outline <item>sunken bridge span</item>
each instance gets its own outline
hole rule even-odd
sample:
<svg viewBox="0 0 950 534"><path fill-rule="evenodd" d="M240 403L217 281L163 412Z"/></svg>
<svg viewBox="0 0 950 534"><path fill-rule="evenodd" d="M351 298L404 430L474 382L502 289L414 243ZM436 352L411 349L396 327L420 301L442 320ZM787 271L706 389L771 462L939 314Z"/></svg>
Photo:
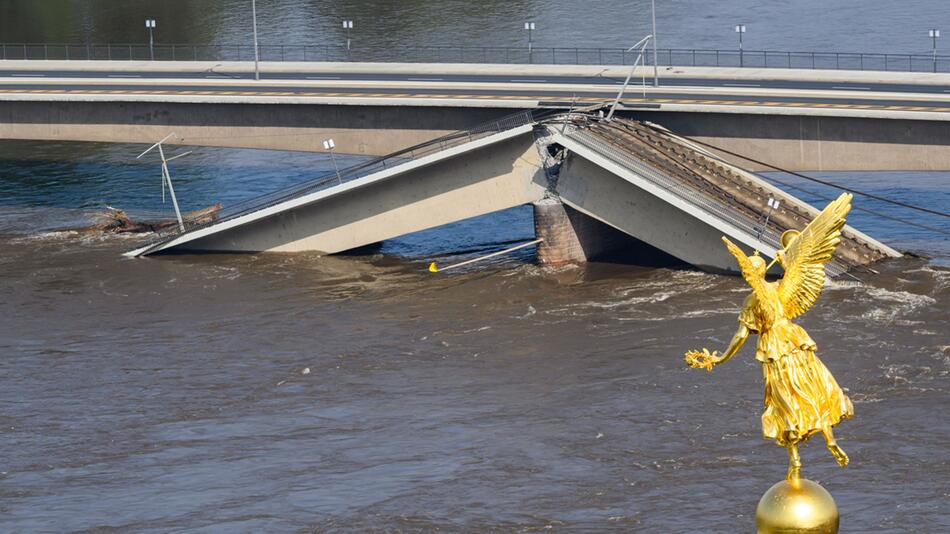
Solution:
<svg viewBox="0 0 950 534"><path fill-rule="evenodd" d="M425 229L521 205L534 204L539 260L548 263L584 261L617 252L637 262L679 261L710 271L736 272L735 262L718 239L723 235L770 258L775 256L782 231L803 228L819 210L659 125L621 118L607 120L591 109L580 112L526 111L464 131L456 132L319 178L315 180L226 208L213 219L185 225L127 254L131 256L197 252L317 251L331 255ZM900 254L849 226L829 270L834 274ZM780 201L779 209L769 210L769 198Z"/></svg>

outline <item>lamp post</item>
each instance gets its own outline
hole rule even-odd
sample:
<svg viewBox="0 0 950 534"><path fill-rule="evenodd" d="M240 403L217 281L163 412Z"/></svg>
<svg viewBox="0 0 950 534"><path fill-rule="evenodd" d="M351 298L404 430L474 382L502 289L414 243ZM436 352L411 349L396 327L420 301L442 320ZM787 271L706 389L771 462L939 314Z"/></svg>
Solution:
<svg viewBox="0 0 950 534"><path fill-rule="evenodd" d="M351 40L350 32L353 28L353 20L343 20L343 28L346 29L346 50L347 60L350 60Z"/></svg>
<svg viewBox="0 0 950 534"><path fill-rule="evenodd" d="M528 33L528 55L529 63L533 63L533 56L532 58L533 48L532 33L535 28L535 22L527 22L524 24L524 28Z"/></svg>
<svg viewBox="0 0 950 534"><path fill-rule="evenodd" d="M156 21L153 19L145 19L145 26L149 32L149 37L150 59L154 62L154 50L153 46L154 42L153 35L153 31L156 26Z"/></svg>
<svg viewBox="0 0 950 534"><path fill-rule="evenodd" d="M933 72L936 73L937 71L937 40L940 36L940 33L938 29L929 29L929 35L932 39L933 45Z"/></svg>
<svg viewBox="0 0 950 534"><path fill-rule="evenodd" d="M335 148L335 144L332 138L324 141L323 143L324 149L328 151L330 155L338 180L338 183L342 184L342 181L339 169L335 161L333 150Z"/></svg>
<svg viewBox="0 0 950 534"><path fill-rule="evenodd" d="M652 28L652 40L654 60L654 86L659 87L658 76L658 68L657 41L656 37L657 33L656 29L655 0L651 0Z"/></svg>
<svg viewBox="0 0 950 534"><path fill-rule="evenodd" d="M606 118L607 121L611 121L616 109L620 103L622 96L628 85L639 64L645 66L645 59L644 55L646 48L653 36L649 35L639 41L627 50L627 53L639 48L640 52L624 82L614 101ZM645 77L642 82L643 92L643 99L646 100L645 81Z"/></svg>
<svg viewBox="0 0 950 534"><path fill-rule="evenodd" d="M256 0L252 0L252 16L253 36L254 46L255 68L255 79L258 80L260 79L259 65L259 52L257 31L256 8Z"/></svg>
<svg viewBox="0 0 950 534"><path fill-rule="evenodd" d="M744 67L743 54L743 35L746 31L746 27L743 23L735 26L735 32L738 34L739 44L740 67Z"/></svg>

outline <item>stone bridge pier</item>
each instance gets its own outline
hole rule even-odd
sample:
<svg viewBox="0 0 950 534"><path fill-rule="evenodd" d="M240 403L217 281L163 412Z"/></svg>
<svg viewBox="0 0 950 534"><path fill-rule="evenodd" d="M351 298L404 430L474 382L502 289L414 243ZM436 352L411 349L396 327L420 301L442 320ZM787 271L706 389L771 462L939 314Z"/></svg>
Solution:
<svg viewBox="0 0 950 534"><path fill-rule="evenodd" d="M559 198L547 197L533 204L535 236L545 240L537 246L537 258L540 263L548 265L561 265L571 263L582 263L595 260L628 262L643 265L667 265L683 263L675 258L617 229L594 217L585 214L563 203Z"/></svg>

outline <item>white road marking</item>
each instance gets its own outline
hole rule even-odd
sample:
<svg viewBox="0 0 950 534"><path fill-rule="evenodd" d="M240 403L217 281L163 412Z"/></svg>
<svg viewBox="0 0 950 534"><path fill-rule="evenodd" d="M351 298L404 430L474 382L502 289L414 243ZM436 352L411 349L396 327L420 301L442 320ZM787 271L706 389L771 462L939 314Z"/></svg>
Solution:
<svg viewBox="0 0 950 534"><path fill-rule="evenodd" d="M870 90L870 88L868 87L856 87L836 86L832 86L833 89L844 90Z"/></svg>
<svg viewBox="0 0 950 534"><path fill-rule="evenodd" d="M726 86L737 87L760 87L760 85L758 84L733 83L725 83L722 85Z"/></svg>

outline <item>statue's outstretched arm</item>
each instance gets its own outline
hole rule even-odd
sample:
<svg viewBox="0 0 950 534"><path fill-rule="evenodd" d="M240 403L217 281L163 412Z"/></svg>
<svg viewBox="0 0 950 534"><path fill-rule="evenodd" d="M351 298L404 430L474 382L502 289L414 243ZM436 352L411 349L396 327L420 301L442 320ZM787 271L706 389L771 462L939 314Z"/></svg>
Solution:
<svg viewBox="0 0 950 534"><path fill-rule="evenodd" d="M741 323L739 329L733 337L725 352L721 355L716 352L711 353L705 348L700 351L693 350L689 351L685 354L685 361L690 367L697 368L703 368L711 372L712 367L726 361L736 354L743 345L750 333L749 328Z"/></svg>
<svg viewBox="0 0 950 534"><path fill-rule="evenodd" d="M736 354L743 345L750 333L750 330L745 325L741 324L738 330L731 340L729 345L723 354L716 359L713 365L717 365L726 361Z"/></svg>

